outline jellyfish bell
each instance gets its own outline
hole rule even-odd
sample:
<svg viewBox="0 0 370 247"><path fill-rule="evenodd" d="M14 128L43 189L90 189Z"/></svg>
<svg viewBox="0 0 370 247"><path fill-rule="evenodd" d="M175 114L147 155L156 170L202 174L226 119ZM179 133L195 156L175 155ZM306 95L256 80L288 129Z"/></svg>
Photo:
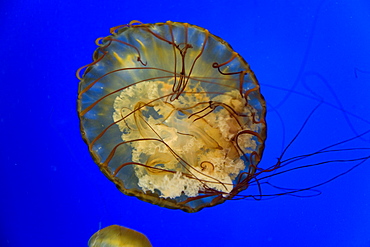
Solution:
<svg viewBox="0 0 370 247"><path fill-rule="evenodd" d="M143 234L134 230L122 226L116 225L111 225L100 230L93 234L93 236L89 239L88 244L89 247L150 247L152 246L150 242L147 237Z"/></svg>
<svg viewBox="0 0 370 247"><path fill-rule="evenodd" d="M94 62L86 66L83 75L79 77L78 111L82 135L89 148L91 154L103 173L124 193L164 207L192 212L224 202L248 187L248 183L253 177L263 153L266 136L265 103L255 76L244 59L223 40L200 27L186 23L172 22L148 24L134 22L112 29L111 35L97 40L99 47L94 54Z"/></svg>

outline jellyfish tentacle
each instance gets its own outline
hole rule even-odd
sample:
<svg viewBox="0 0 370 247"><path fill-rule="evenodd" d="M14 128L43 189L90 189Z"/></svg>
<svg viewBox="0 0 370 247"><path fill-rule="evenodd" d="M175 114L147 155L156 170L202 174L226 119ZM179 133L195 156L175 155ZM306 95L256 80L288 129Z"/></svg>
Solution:
<svg viewBox="0 0 370 247"><path fill-rule="evenodd" d="M114 41L128 46L134 49L135 49L138 54L137 61L139 61L143 66L147 66L147 62L144 63L141 59L141 57L140 50L134 45L132 45L126 42L122 41L121 40L109 37L105 37L107 38L104 38L104 40Z"/></svg>
<svg viewBox="0 0 370 247"><path fill-rule="evenodd" d="M96 64L101 61L108 52L106 51L102 53L104 54L101 56L96 60L91 63L81 67L76 71L76 77L81 80L83 76L80 76L82 70L86 68L88 68Z"/></svg>

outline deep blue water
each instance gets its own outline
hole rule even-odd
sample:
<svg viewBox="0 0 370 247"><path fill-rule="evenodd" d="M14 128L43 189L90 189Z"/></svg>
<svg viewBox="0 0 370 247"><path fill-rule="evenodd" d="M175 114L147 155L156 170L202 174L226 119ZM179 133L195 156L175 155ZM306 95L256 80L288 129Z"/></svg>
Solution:
<svg viewBox="0 0 370 247"><path fill-rule="evenodd" d="M321 98L322 103L286 155L287 158L308 153L357 135L370 129L370 2L365 0L349 1L192 1L42 1L3 1L0 5L1 49L0 64L1 104L0 115L1 149L1 180L0 246L8 247L39 246L86 246L90 236L100 228L113 224L123 225L144 232L156 247L167 246L370 246L370 160L343 176L320 187L321 196L306 198L285 196L263 201L248 200L232 201L192 214L159 207L122 194L99 170L92 160L80 134L76 106L78 83L74 72L80 67L91 62L96 38L109 35L109 28L136 20L148 23L171 21L188 22L205 28L225 40L246 59L259 80L268 105L268 138L261 166L272 165ZM333 163L312 169L305 169L274 177L271 182L289 188L303 188L329 179L351 167L357 163ZM347 147L370 147L370 135L342 146ZM357 157L353 152L331 153L324 158L330 160ZM301 163L292 163L292 167L321 161L323 157ZM363 156L369 152L359 152Z"/></svg>

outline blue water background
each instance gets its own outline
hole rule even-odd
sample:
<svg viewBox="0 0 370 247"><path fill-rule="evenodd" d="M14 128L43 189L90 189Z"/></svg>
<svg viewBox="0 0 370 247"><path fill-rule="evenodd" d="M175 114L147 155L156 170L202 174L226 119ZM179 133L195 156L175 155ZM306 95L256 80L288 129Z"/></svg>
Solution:
<svg viewBox="0 0 370 247"><path fill-rule="evenodd" d="M122 194L99 170L92 160L80 134L76 106L78 83L74 72L80 67L91 62L96 38L109 35L109 28L137 20L147 23L171 21L188 22L205 28L225 40L247 60L261 84L261 90L268 104L268 138L261 166L271 166L321 99L322 103L294 144L286 153L286 157L309 153L354 136L370 128L370 2L366 0L350 1L256 1L165 1L14 1L0 2L1 51L0 60L0 100L1 166L0 247L46 246L87 246L88 239L98 229L113 224L123 225L145 233L155 247L174 246L222 246L345 246L370 246L370 161L366 162L351 172L319 188L322 194L316 197L305 198L286 196L261 201L249 200L231 201L193 214L159 207ZM321 165L315 169L303 169L276 177L270 181L278 185L293 188L302 188L322 182L344 171L356 163L336 164ZM348 152L330 154L305 163L318 162L323 159L351 158L355 154ZM370 147L368 136L352 142L344 147ZM292 163L292 167L305 164Z"/></svg>

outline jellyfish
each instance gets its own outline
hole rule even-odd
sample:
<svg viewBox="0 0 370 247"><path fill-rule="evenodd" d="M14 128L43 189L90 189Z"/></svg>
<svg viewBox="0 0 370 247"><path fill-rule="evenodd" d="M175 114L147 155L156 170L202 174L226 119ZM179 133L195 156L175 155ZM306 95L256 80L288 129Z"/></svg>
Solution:
<svg viewBox="0 0 370 247"><path fill-rule="evenodd" d="M152 246L150 242L147 237L143 234L134 230L122 226L116 225L112 225L98 231L89 239L88 244L89 247L150 247Z"/></svg>
<svg viewBox="0 0 370 247"><path fill-rule="evenodd" d="M300 168L305 168L332 162L325 161L299 167L287 168L291 164L304 160L309 157L332 152L349 152L348 149L334 150L340 143L324 148L312 153L284 159L285 149L276 163L263 169L259 165L264 150L266 137L266 104L255 75L246 61L226 42L203 28L186 23L168 21L164 23L146 24L134 20L129 24L112 28L109 36L96 40L98 47L94 53L93 62L79 69L76 76L80 79L77 104L81 133L90 153L104 175L115 184L118 189L126 195L133 196L147 202L172 209L180 209L186 212L196 212L206 207L211 207L232 199L255 198L262 195L261 184L271 185L267 180L271 177ZM291 194L308 190L313 190L320 184L302 189L291 190L277 187L283 192L265 196ZM368 156L356 158L349 157L337 162L348 162L357 161L361 164L367 160ZM256 186L259 192L257 196L251 194L241 195L252 185ZM297 135L287 147L291 146Z"/></svg>
<svg viewBox="0 0 370 247"><path fill-rule="evenodd" d="M111 29L111 35L97 40L99 47L94 54L94 62L82 68L86 68L82 76L79 76L78 111L82 135L93 158L103 172L123 193L160 206L192 212L221 203L237 194L248 187L248 182L252 177L262 156L266 134L265 116L266 112L264 99L260 92L258 81L246 61L223 40L200 27L189 24L169 21L165 23L145 24L133 21L129 24Z"/></svg>

